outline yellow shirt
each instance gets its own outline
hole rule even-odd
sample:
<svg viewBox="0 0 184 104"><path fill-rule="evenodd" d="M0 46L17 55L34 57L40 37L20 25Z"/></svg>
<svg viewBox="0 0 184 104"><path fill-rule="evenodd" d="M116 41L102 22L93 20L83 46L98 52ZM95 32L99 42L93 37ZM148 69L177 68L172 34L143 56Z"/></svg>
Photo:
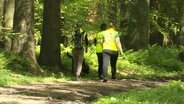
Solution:
<svg viewBox="0 0 184 104"><path fill-rule="evenodd" d="M119 38L118 33L117 31L116 31L112 28L109 29L103 32L103 50L106 49L114 51L118 51L119 50L117 45L116 44L116 40L114 39Z"/></svg>
<svg viewBox="0 0 184 104"><path fill-rule="evenodd" d="M103 49L101 44L101 40L103 35L103 31L99 32L96 36L96 43L97 41L96 48L96 53L102 53Z"/></svg>

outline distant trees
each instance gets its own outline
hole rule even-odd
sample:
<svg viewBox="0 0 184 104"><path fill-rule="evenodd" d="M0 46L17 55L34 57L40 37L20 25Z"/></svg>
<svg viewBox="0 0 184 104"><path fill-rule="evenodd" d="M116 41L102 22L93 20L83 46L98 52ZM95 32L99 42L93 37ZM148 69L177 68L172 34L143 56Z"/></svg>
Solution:
<svg viewBox="0 0 184 104"><path fill-rule="evenodd" d="M1 0L0 3L0 38L1 36L0 41L0 48L4 49L8 51L12 50L11 49L11 40L8 34L10 34L11 31L12 33L13 24L14 8L15 10L14 6L15 8L15 0Z"/></svg>
<svg viewBox="0 0 184 104"><path fill-rule="evenodd" d="M0 33L2 30L3 25L3 21L4 9L4 0L0 0Z"/></svg>
<svg viewBox="0 0 184 104"><path fill-rule="evenodd" d="M179 21L179 31L178 44L180 45L184 45L184 1L182 0L178 0L178 13L179 19L178 17Z"/></svg>
<svg viewBox="0 0 184 104"><path fill-rule="evenodd" d="M149 0L133 0L134 4L133 2L131 9L130 10L130 17L128 30L127 34L128 34L126 39L128 39L124 41L128 41L126 43L126 47L130 49L136 49L134 50L143 49L147 48L148 44L149 31L150 27L149 22L149 7L150 3Z"/></svg>
<svg viewBox="0 0 184 104"><path fill-rule="evenodd" d="M117 13L118 10L117 5L117 1L115 0L107 0L107 8L108 6L107 12L108 22L112 22L116 24L117 24L117 18L118 14L117 16L118 11Z"/></svg>
<svg viewBox="0 0 184 104"><path fill-rule="evenodd" d="M8 32L12 32L13 26L14 11L15 9L15 0L5 0L4 3L4 7L3 22L3 26L4 30L3 28L3 33L7 34L3 36L3 40L2 42L4 46L3 47L5 50L10 51L11 49L12 44L12 40L11 36L7 35L10 33Z"/></svg>

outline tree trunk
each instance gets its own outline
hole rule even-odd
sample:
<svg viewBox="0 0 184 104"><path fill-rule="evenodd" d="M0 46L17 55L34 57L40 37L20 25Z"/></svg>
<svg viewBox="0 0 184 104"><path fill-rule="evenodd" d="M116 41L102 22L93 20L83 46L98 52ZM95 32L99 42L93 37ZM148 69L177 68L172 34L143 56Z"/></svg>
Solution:
<svg viewBox="0 0 184 104"><path fill-rule="evenodd" d="M124 34L121 34L120 38L121 40L122 45L125 49L126 46L125 43L127 39L126 40L127 35L127 31L129 19L129 16L130 14L128 10L129 8L128 4L125 3L126 0L120 0L120 32Z"/></svg>
<svg viewBox="0 0 184 104"><path fill-rule="evenodd" d="M4 27L12 29L13 27L13 19L15 7L15 0L5 0L5 4L4 17Z"/></svg>
<svg viewBox="0 0 184 104"><path fill-rule="evenodd" d="M179 8L178 6L179 13L178 14L179 18L180 26L179 36L177 40L178 40L178 45L184 45L184 1L182 0L178 0L178 4Z"/></svg>
<svg viewBox="0 0 184 104"><path fill-rule="evenodd" d="M59 69L61 68L61 64L60 47L60 12L61 0L44 0L44 4L43 21L43 27L41 44L41 48L39 58L39 64L41 65L45 65L51 67L56 67L54 68Z"/></svg>
<svg viewBox="0 0 184 104"><path fill-rule="evenodd" d="M0 35L1 35L3 24L4 12L4 4L5 0L0 0Z"/></svg>
<svg viewBox="0 0 184 104"><path fill-rule="evenodd" d="M12 50L12 51L17 53L28 59L31 63L29 71L36 73L40 71L41 70L39 66L36 61L35 48L34 31L34 27L33 23L34 19L34 0L16 0L15 3L15 9L14 18L13 29L16 34L14 34L18 37L12 41L13 43L11 44L17 44L11 49L19 49L17 50Z"/></svg>
<svg viewBox="0 0 184 104"><path fill-rule="evenodd" d="M5 6L4 12L4 16L3 27L6 29L3 29L3 32L6 34L6 33L10 33L12 31L13 27L13 19L15 7L15 0L5 0L5 2L4 6L5 4L4 8ZM4 47L5 50L10 51L11 49L11 42L12 44L10 36L6 35L5 34L3 41Z"/></svg>
<svg viewBox="0 0 184 104"><path fill-rule="evenodd" d="M108 16L109 22L111 22L115 24L116 24L117 27L117 1L115 0L108 0Z"/></svg>
<svg viewBox="0 0 184 104"><path fill-rule="evenodd" d="M130 25L128 29L128 35L130 35L126 37L128 37L127 42L129 42L129 44L126 44L128 48L135 49L133 50L143 49L148 47L148 38L150 26L149 25L149 2L150 4L149 0L133 0L135 4L134 5L131 9L130 19L131 17Z"/></svg>
<svg viewBox="0 0 184 104"><path fill-rule="evenodd" d="M152 45L156 44L162 46L163 46L164 36L161 32L160 33L157 27L154 23L155 22L151 21L150 28L149 40L149 44ZM150 0L150 10L153 11L160 11L160 6L161 8L160 4L161 5L160 1L156 0ZM159 22L158 20L157 22Z"/></svg>

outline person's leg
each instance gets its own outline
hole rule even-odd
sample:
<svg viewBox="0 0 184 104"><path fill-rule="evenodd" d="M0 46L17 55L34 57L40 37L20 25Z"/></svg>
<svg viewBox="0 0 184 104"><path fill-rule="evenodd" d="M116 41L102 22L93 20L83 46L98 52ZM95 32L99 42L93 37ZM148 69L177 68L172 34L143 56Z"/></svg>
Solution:
<svg viewBox="0 0 184 104"><path fill-rule="evenodd" d="M118 52L112 52L110 61L111 67L111 69L112 79L116 79L116 65L118 57Z"/></svg>
<svg viewBox="0 0 184 104"><path fill-rule="evenodd" d="M98 63L98 75L99 79L102 79L103 77L103 65L102 67L103 64L102 53L97 53Z"/></svg>
<svg viewBox="0 0 184 104"><path fill-rule="evenodd" d="M76 78L80 78L79 77L82 69L82 67L84 56L84 50L82 49L78 49L78 54L77 61L77 65L76 70L77 68L76 73ZM75 79L77 80L79 79Z"/></svg>
<svg viewBox="0 0 184 104"><path fill-rule="evenodd" d="M77 49L75 48L72 49L73 62L73 71L74 75L76 75L77 67L78 56Z"/></svg>
<svg viewBox="0 0 184 104"><path fill-rule="evenodd" d="M103 56L103 75L104 79L103 77L104 81L102 82L106 82L107 81L108 73L108 65L110 60L110 56L109 56L108 52L104 51L103 54L102 58Z"/></svg>

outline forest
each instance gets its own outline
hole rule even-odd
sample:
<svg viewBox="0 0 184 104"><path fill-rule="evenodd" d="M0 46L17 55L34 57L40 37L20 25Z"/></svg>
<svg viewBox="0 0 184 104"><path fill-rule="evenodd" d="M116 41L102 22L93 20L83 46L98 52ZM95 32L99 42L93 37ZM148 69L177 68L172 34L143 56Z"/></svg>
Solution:
<svg viewBox="0 0 184 104"><path fill-rule="evenodd" d="M116 104L184 104L184 86L183 82L184 78L184 0L0 0L0 85L0 103L15 104L30 104L25 99L33 100L32 95L41 102L35 102L35 104L67 104ZM106 84L98 80L98 64L94 42L96 35L100 30L100 24L114 22L120 35L120 39L124 54L118 57L117 66L117 81L111 80ZM67 55L72 53L72 49L74 44L72 41L76 23L78 22L82 23L83 29L87 32L89 41L88 52L84 53L85 61L89 68L89 74L81 73L81 81L77 82L73 80L72 68L73 66L72 59ZM56 82L56 84L48 84L53 87L46 86L50 89L39 90L35 87L36 90L25 88L25 91L19 91L17 87L14 96L17 100L11 97L7 97L11 100L4 100L9 93L4 93L5 90L12 92L6 86L24 85L31 86L32 83L41 83L42 86L52 82ZM61 90L74 91L70 89L78 90L74 93L60 93ZM21 96L25 95L31 97L25 98L21 97L17 99L16 95ZM108 73L110 78L111 71L109 65ZM55 91L48 92L52 89ZM37 97L44 97L40 99Z"/></svg>

